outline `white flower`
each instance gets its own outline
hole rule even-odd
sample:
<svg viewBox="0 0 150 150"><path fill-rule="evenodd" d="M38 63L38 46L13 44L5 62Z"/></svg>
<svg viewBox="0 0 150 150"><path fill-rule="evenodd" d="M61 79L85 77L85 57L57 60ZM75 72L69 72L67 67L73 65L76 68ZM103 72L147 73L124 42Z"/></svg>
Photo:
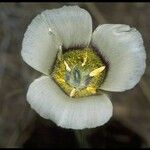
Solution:
<svg viewBox="0 0 150 150"><path fill-rule="evenodd" d="M90 14L85 10L77 6L65 6L61 8L43 11L41 14L36 16L28 27L28 28L24 36L21 54L25 62L32 67L43 74L43 76L35 80L29 87L27 94L27 99L33 109L43 117L51 120L59 126L66 128L79 129L96 127L102 125L108 121L112 115L113 110L112 103L104 92L97 90L99 89L107 91L124 91L133 88L139 81L145 70L145 62L146 56L141 35L135 28L132 28L127 25L117 24L107 24L99 25L92 34L92 22ZM95 56L91 49L97 50L101 55L101 57ZM78 56L83 56L83 61L77 61ZM59 73L62 74L59 79L55 78ZM94 66L99 65L99 68L94 68ZM79 63L82 63L81 67L79 69ZM82 88L87 89L81 92ZM75 51L71 51L72 47ZM65 67L65 70L61 65Z"/></svg>

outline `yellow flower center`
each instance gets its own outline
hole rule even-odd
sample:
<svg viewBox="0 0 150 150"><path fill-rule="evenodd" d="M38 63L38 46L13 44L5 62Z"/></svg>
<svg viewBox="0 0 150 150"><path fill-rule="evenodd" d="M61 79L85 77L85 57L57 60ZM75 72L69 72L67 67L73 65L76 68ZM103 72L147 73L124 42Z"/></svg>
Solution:
<svg viewBox="0 0 150 150"><path fill-rule="evenodd" d="M61 55L59 54L56 60L54 68L51 74L54 80L59 86L68 96L76 98L81 97L87 96L94 95L99 93L99 88L103 81L106 73L106 67L104 63L98 55L90 48L85 48L83 49L78 49L70 50Z"/></svg>

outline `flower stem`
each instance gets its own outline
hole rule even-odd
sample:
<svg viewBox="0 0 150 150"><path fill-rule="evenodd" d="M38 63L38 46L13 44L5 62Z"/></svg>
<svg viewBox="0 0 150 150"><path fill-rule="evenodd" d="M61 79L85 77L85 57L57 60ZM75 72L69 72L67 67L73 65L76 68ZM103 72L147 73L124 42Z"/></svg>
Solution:
<svg viewBox="0 0 150 150"><path fill-rule="evenodd" d="M84 131L85 130L76 130L75 133L75 135L77 139L79 146L79 148L90 148L90 146L87 140L87 137Z"/></svg>

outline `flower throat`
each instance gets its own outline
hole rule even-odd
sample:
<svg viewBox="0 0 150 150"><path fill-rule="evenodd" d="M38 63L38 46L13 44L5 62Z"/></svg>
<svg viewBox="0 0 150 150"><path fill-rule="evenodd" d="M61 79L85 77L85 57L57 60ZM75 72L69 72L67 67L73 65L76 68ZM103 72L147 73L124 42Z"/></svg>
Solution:
<svg viewBox="0 0 150 150"><path fill-rule="evenodd" d="M67 95L71 97L76 98L93 95L98 94L99 94L99 88L103 81L105 77L106 73L106 67L104 63L98 55L90 48L85 48L83 49L78 49L70 50L64 53L65 54L59 54L58 52L58 56L55 63L54 68L51 74L54 80L59 86Z"/></svg>

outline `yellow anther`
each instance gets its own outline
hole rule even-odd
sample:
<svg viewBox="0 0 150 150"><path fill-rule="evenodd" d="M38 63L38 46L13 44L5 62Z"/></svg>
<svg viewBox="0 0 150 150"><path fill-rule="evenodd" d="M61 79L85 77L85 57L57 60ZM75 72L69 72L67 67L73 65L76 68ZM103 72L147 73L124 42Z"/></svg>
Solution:
<svg viewBox="0 0 150 150"><path fill-rule="evenodd" d="M76 90L77 89L73 88L70 94L70 97L73 97L75 94Z"/></svg>
<svg viewBox="0 0 150 150"><path fill-rule="evenodd" d="M86 51L86 56L83 58L84 60L82 64L82 67L86 64L87 60L87 53Z"/></svg>
<svg viewBox="0 0 150 150"><path fill-rule="evenodd" d="M65 80L61 78L58 78L59 81L65 83Z"/></svg>
<svg viewBox="0 0 150 150"><path fill-rule="evenodd" d="M69 71L70 73L71 70L69 66L65 60L64 63L67 71Z"/></svg>
<svg viewBox="0 0 150 150"><path fill-rule="evenodd" d="M105 69L105 66L102 66L102 67L95 69L91 72L90 72L89 76L91 77L96 76L100 73Z"/></svg>
<svg viewBox="0 0 150 150"><path fill-rule="evenodd" d="M96 88L92 87L87 87L86 89L93 94L97 93L96 92Z"/></svg>

